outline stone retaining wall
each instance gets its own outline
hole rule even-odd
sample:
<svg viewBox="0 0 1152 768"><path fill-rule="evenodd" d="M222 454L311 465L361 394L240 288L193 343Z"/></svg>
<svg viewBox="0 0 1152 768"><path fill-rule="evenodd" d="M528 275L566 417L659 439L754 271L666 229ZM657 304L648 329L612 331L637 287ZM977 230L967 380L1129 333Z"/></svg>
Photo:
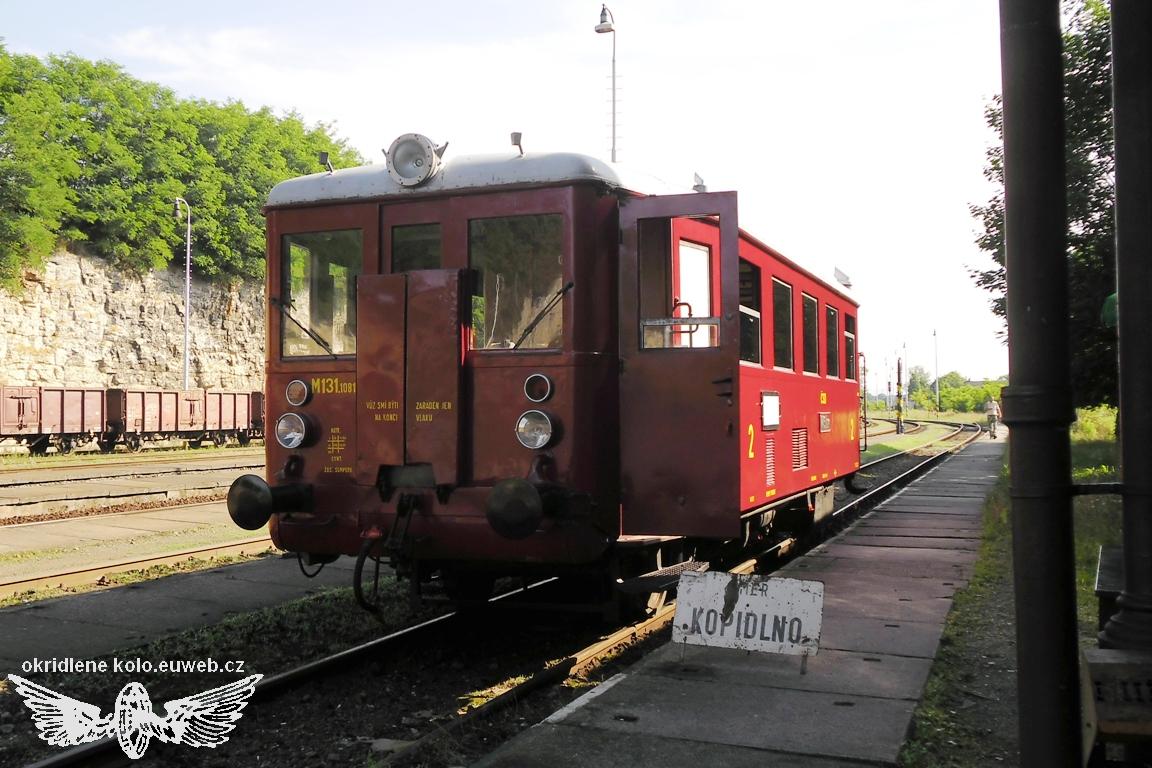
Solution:
<svg viewBox="0 0 1152 768"><path fill-rule="evenodd" d="M0 291L0 383L12 385L141 386L171 389L182 388L184 340L184 273L181 266L140 277L115 271L102 259L61 251L50 257L42 273L25 275L25 290L17 296ZM265 363L264 285L253 281L211 282L192 276L189 346L189 383L191 388L262 389Z"/></svg>

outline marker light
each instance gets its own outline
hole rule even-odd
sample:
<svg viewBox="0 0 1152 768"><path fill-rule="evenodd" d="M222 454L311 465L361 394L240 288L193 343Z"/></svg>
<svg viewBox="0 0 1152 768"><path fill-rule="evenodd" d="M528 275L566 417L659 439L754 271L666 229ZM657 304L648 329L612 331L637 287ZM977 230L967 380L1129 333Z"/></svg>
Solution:
<svg viewBox="0 0 1152 768"><path fill-rule="evenodd" d="M285 395L288 402L295 407L299 407L310 401L312 394L312 390L308 383L300 379L296 379L289 382L285 390Z"/></svg>
<svg viewBox="0 0 1152 768"><path fill-rule="evenodd" d="M305 442L307 435L306 425L303 417L295 413L286 413L277 419L275 430L275 435L278 443L285 449L293 450L300 447Z"/></svg>
<svg viewBox="0 0 1152 768"><path fill-rule="evenodd" d="M540 410L530 410L523 413L518 420L515 428L517 439L524 447L535 450L545 447L551 439L553 434L553 426L549 417Z"/></svg>
<svg viewBox="0 0 1152 768"><path fill-rule="evenodd" d="M524 393L528 400L535 403L540 403L545 401L551 396L553 387L551 380L545 375L538 373L534 373L525 379L524 388Z"/></svg>

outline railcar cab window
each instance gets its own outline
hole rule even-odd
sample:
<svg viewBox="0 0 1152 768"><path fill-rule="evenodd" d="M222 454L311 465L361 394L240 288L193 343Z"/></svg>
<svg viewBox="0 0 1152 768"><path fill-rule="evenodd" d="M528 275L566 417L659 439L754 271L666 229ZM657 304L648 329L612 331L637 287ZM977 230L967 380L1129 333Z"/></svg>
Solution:
<svg viewBox="0 0 1152 768"><path fill-rule="evenodd" d="M845 378L849 380L856 380L856 317L846 313L844 319L845 327L844 335L845 343Z"/></svg>
<svg viewBox="0 0 1152 768"><path fill-rule="evenodd" d="M839 311L833 307L825 306L826 324L826 376L835 378L839 376Z"/></svg>
<svg viewBox="0 0 1152 768"><path fill-rule="evenodd" d="M773 278L773 316L774 366L777 368L794 370L793 347L793 319L792 286Z"/></svg>
<svg viewBox="0 0 1152 768"><path fill-rule="evenodd" d="M739 265L740 313L740 359L748 362L761 364L761 289L760 268L741 258Z"/></svg>
<svg viewBox="0 0 1152 768"><path fill-rule="evenodd" d="M563 281L563 217L559 214L539 214L473 220L469 222L469 263L476 276L472 305L472 331L469 345L476 350L525 349L555 349L561 346L563 338L563 296L566 287Z"/></svg>
<svg viewBox="0 0 1152 768"><path fill-rule="evenodd" d="M283 235L281 244L282 283L279 303L283 311L281 321L281 353L285 358L327 355L353 355L356 350L356 278L361 273L363 256L362 232L358 229Z"/></svg>
<svg viewBox="0 0 1152 768"><path fill-rule="evenodd" d="M818 302L816 298L802 293L802 338L803 348L802 352L803 364L803 372L808 373L819 374L819 359Z"/></svg>
<svg viewBox="0 0 1152 768"><path fill-rule="evenodd" d="M437 223L424 224L402 225L392 227L392 273L398 273L426 269L439 269L442 265L441 225Z"/></svg>

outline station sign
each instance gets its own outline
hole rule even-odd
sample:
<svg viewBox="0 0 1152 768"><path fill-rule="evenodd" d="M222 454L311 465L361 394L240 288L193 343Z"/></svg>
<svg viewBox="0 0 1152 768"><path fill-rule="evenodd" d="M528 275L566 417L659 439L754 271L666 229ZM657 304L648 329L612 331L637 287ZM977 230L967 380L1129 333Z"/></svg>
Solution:
<svg viewBox="0 0 1152 768"><path fill-rule="evenodd" d="M823 610L824 584L818 581L713 572L685 572L680 577L672 642L771 653L814 655L818 652Z"/></svg>

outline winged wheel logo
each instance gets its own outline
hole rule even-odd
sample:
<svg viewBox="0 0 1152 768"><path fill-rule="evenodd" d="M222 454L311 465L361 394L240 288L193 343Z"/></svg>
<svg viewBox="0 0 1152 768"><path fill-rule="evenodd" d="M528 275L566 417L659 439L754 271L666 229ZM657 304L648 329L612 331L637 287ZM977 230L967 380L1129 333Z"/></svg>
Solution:
<svg viewBox="0 0 1152 768"><path fill-rule="evenodd" d="M130 682L119 692L111 714L102 715L99 707L75 699L15 675L8 676L29 709L42 739L56 746L71 746L115 736L125 754L132 759L139 759L146 751L152 739L195 747L216 747L227 740L262 675L257 674L191 696L166 702L163 717L154 712L147 690L138 682Z"/></svg>

